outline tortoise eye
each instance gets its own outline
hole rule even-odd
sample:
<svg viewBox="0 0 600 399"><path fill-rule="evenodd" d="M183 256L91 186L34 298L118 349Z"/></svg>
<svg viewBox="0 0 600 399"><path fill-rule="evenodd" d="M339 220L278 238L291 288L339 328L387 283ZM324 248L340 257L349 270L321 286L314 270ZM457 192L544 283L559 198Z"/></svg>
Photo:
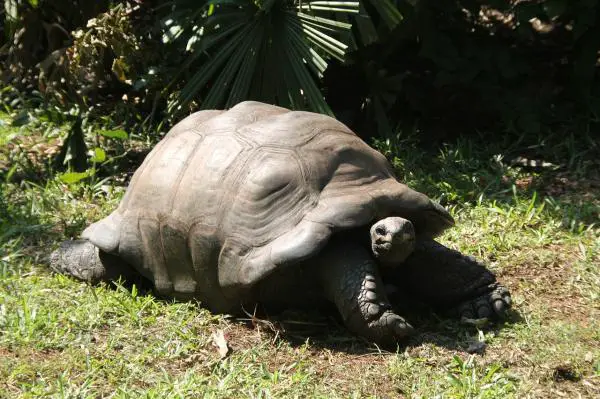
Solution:
<svg viewBox="0 0 600 399"><path fill-rule="evenodd" d="M382 226L378 226L377 228L376 226L375 232L380 235L385 235L386 233L386 231L384 227Z"/></svg>

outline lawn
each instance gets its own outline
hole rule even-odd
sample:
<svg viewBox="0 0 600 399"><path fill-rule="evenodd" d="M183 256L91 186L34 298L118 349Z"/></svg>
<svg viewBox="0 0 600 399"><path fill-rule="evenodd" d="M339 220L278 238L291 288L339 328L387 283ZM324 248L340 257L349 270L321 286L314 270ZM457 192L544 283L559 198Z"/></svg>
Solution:
<svg viewBox="0 0 600 399"><path fill-rule="evenodd" d="M587 136L558 132L540 139L537 147L502 140L464 139L425 152L408 137L374 143L393 163L400 179L445 204L456 218L458 224L441 238L442 243L482 259L512 292L515 310L507 322L497 326L474 326L443 318L435 314L415 315L411 321L419 328L416 337L395 352L385 352L347 333L331 315L292 311L270 317L237 319L211 314L196 303L179 303L159 300L149 294L117 284L92 286L52 273L47 266L47 256L61 240L75 237L87 225L114 210L124 192L122 177L64 184L46 161L56 150L57 132L32 124L17 128L10 126L8 115L0 115L0 394L1 398L56 397L147 397L151 398L192 397L400 397L447 398L600 397L600 151L597 143ZM523 153L538 163L523 168ZM475 343L486 350L471 353ZM227 353L218 347L227 342Z"/></svg>

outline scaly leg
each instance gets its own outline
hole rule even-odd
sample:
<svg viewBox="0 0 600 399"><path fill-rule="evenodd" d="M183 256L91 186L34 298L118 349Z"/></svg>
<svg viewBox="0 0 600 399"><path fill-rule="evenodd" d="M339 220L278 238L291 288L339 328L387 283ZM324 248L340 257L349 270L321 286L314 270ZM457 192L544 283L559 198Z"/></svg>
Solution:
<svg viewBox="0 0 600 399"><path fill-rule="evenodd" d="M385 281L396 286L416 299L427 303L442 310L448 310L459 317L499 319L504 318L512 302L510 294L507 289L498 283L495 275L473 257L466 256L457 251L448 248L432 240L422 240L417 243L415 250L401 266L385 275Z"/></svg>
<svg viewBox="0 0 600 399"><path fill-rule="evenodd" d="M401 339L410 335L414 332L414 328L401 317L393 312L387 297L377 265L371 256L368 250L358 245L353 245L346 240L333 238L325 250L315 259L316 275L319 279L326 298L336 305L347 328L354 333L384 346L393 346Z"/></svg>

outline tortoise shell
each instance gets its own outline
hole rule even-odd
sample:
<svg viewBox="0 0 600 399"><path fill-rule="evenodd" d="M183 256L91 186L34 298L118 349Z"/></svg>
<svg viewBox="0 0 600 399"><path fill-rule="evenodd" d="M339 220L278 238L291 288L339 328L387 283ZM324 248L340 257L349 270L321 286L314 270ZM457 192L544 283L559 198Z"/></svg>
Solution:
<svg viewBox="0 0 600 399"><path fill-rule="evenodd" d="M239 291L252 286L279 268L296 264L318 254L335 232L368 225L387 216L402 216L412 221L418 236L435 237L454 223L446 210L423 194L413 190L397 180L389 163L384 156L370 147L346 126L333 118L315 113L291 110L248 100L226 110L207 110L194 113L175 125L148 155L136 172L118 208L108 216L87 228L82 235L104 251L117 255L128 262L153 283L159 294L201 298L209 307L219 308L219 304L235 298Z"/></svg>

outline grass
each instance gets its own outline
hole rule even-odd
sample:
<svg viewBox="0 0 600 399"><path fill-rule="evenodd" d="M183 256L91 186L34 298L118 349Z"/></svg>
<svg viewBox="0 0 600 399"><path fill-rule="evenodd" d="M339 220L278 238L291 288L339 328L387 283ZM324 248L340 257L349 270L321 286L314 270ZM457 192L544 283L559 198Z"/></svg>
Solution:
<svg viewBox="0 0 600 399"><path fill-rule="evenodd" d="M477 139L461 140L429 153L417 148L410 138L377 143L378 148L391 159L401 179L444 203L457 219L457 226L441 238L445 244L483 259L513 293L515 315L507 324L483 330L427 314L417 321L418 335L395 353L384 352L348 334L328 315L289 312L267 320L229 318L211 314L197 304L162 301L146 293L116 285L89 286L50 272L45 263L47 255L63 239L76 236L85 226L112 211L123 194L123 187L105 182L64 184L45 169L46 161L19 162L19 170L10 174L16 153L6 150L18 133L40 138L29 143L44 142L46 133L27 126L18 131L3 122L0 131L0 241L0 398L58 397L174 398L179 397L421 397L425 398L596 397L600 395L600 258L598 146L573 140L547 140L539 152L558 169L529 170L510 165L510 156L521 148L510 143L490 143ZM232 351L223 359L214 344L213 333L222 330ZM483 354L471 354L468 347L478 342L486 343Z"/></svg>

